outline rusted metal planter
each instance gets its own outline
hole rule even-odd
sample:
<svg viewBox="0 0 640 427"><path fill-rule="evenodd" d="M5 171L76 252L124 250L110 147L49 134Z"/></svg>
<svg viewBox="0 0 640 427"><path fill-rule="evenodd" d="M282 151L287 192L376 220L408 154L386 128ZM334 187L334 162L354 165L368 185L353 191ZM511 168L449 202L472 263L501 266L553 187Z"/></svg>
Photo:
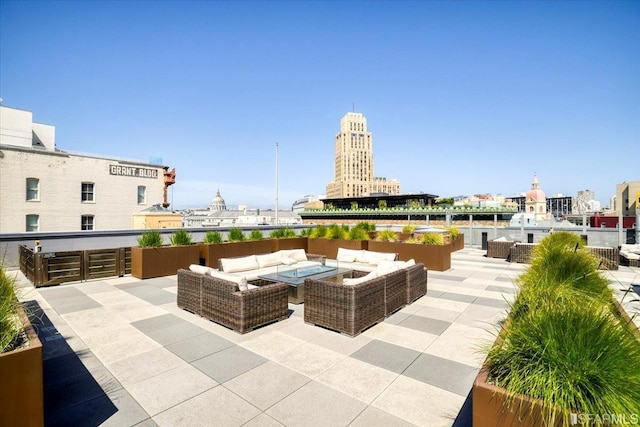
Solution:
<svg viewBox="0 0 640 427"><path fill-rule="evenodd" d="M416 243L417 244L398 242L390 242L368 241L368 249L372 251L398 253L399 259L403 261L414 259L416 263L423 263L428 270L441 271L448 271L451 267L451 244L443 245L428 245Z"/></svg>
<svg viewBox="0 0 640 427"><path fill-rule="evenodd" d="M29 342L27 347L0 354L0 426L42 426L44 422L43 387L43 370L42 345L24 310L20 307L18 314L23 325Z"/></svg>
<svg viewBox="0 0 640 427"><path fill-rule="evenodd" d="M336 259L338 248L353 249L358 250L367 249L370 241L364 240L348 240L338 239L316 238L308 238L308 252L314 254L323 255L330 259Z"/></svg>
<svg viewBox="0 0 640 427"><path fill-rule="evenodd" d="M137 278L142 279L172 275L177 274L177 269L188 269L189 265L199 263L199 249L198 245L186 245L184 246L164 246L156 248L147 248L133 247L131 250L131 275Z"/></svg>

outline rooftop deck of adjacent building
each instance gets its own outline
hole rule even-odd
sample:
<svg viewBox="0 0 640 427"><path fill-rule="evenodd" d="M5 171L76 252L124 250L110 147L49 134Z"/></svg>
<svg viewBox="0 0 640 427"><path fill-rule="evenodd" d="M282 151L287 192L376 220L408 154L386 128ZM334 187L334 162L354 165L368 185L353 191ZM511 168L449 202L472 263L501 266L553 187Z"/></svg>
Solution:
<svg viewBox="0 0 640 427"><path fill-rule="evenodd" d="M507 301L515 294L514 279L528 266L484 257L485 251L466 249L452 254L452 268L445 272L429 272L427 295L354 338L303 323L304 305L289 305L290 318L242 335L176 307L176 276L144 280L128 277L100 280L35 289L27 282L21 282L20 296L40 319L39 334L44 346L44 392L46 425L103 425L126 426L140 425L309 426L471 426L471 387L498 324L506 315ZM640 270L622 266L618 271L602 272L610 278L618 297L633 283L640 284ZM640 310L637 301L623 304L630 313Z"/></svg>

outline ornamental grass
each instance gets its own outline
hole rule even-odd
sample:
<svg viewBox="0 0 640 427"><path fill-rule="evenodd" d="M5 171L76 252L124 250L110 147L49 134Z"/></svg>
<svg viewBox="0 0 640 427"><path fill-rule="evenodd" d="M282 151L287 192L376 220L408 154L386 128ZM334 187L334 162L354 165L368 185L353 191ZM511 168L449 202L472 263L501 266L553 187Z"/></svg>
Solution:
<svg viewBox="0 0 640 427"><path fill-rule="evenodd" d="M497 341L489 350L486 363L489 370L489 380L497 386L505 389L508 397L506 405L513 405L517 394L541 400L543 409L539 419L533 420L535 425L548 426L559 424L570 426L570 414L616 414L632 419L633 414L640 414L640 342L635 325L619 313L607 281L597 269L598 262L584 249L580 237L557 233L543 240L536 249L529 269L518 279L519 292L511 307L510 314ZM605 425L597 416L590 425ZM527 417L535 416L532 412L519 415Z"/></svg>

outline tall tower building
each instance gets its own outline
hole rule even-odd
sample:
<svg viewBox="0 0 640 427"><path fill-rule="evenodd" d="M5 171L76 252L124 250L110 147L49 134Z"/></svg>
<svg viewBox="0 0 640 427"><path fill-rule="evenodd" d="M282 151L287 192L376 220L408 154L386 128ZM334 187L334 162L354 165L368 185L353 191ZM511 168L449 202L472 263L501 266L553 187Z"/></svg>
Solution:
<svg viewBox="0 0 640 427"><path fill-rule="evenodd" d="M358 197L370 195L371 193L382 192L394 195L400 194L400 183L396 180L386 180L386 178L374 177L374 165L372 143L372 134L367 129L366 119L361 113L349 112L341 119L340 130L336 136L335 145L335 173L334 180L329 183L326 188L326 198Z"/></svg>

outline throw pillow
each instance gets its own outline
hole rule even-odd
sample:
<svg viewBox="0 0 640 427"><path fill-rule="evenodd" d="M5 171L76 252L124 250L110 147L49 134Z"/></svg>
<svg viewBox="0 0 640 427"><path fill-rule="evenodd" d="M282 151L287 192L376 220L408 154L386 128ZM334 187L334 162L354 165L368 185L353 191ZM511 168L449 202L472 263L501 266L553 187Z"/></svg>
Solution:
<svg viewBox="0 0 640 427"><path fill-rule="evenodd" d="M276 252L277 253L273 253L261 255L256 255L256 258L259 268L263 268L267 267L274 266L281 264L282 256L280 253Z"/></svg>
<svg viewBox="0 0 640 427"><path fill-rule="evenodd" d="M355 257L352 255L341 255L336 259L340 262L353 262L355 261Z"/></svg>
<svg viewBox="0 0 640 427"><path fill-rule="evenodd" d="M250 256L235 258L221 258L220 263L223 271L229 273L258 269L259 267L255 254Z"/></svg>
<svg viewBox="0 0 640 427"><path fill-rule="evenodd" d="M208 274L211 269L210 268L210 267L198 265L196 264L192 264L189 266L189 270L195 273L203 274Z"/></svg>
<svg viewBox="0 0 640 427"><path fill-rule="evenodd" d="M249 289L248 287L248 283L246 277L241 277L239 282L238 285L240 291L245 291Z"/></svg>
<svg viewBox="0 0 640 427"><path fill-rule="evenodd" d="M281 259L281 263L285 265L292 265L297 263L298 262L294 259L287 257Z"/></svg>

